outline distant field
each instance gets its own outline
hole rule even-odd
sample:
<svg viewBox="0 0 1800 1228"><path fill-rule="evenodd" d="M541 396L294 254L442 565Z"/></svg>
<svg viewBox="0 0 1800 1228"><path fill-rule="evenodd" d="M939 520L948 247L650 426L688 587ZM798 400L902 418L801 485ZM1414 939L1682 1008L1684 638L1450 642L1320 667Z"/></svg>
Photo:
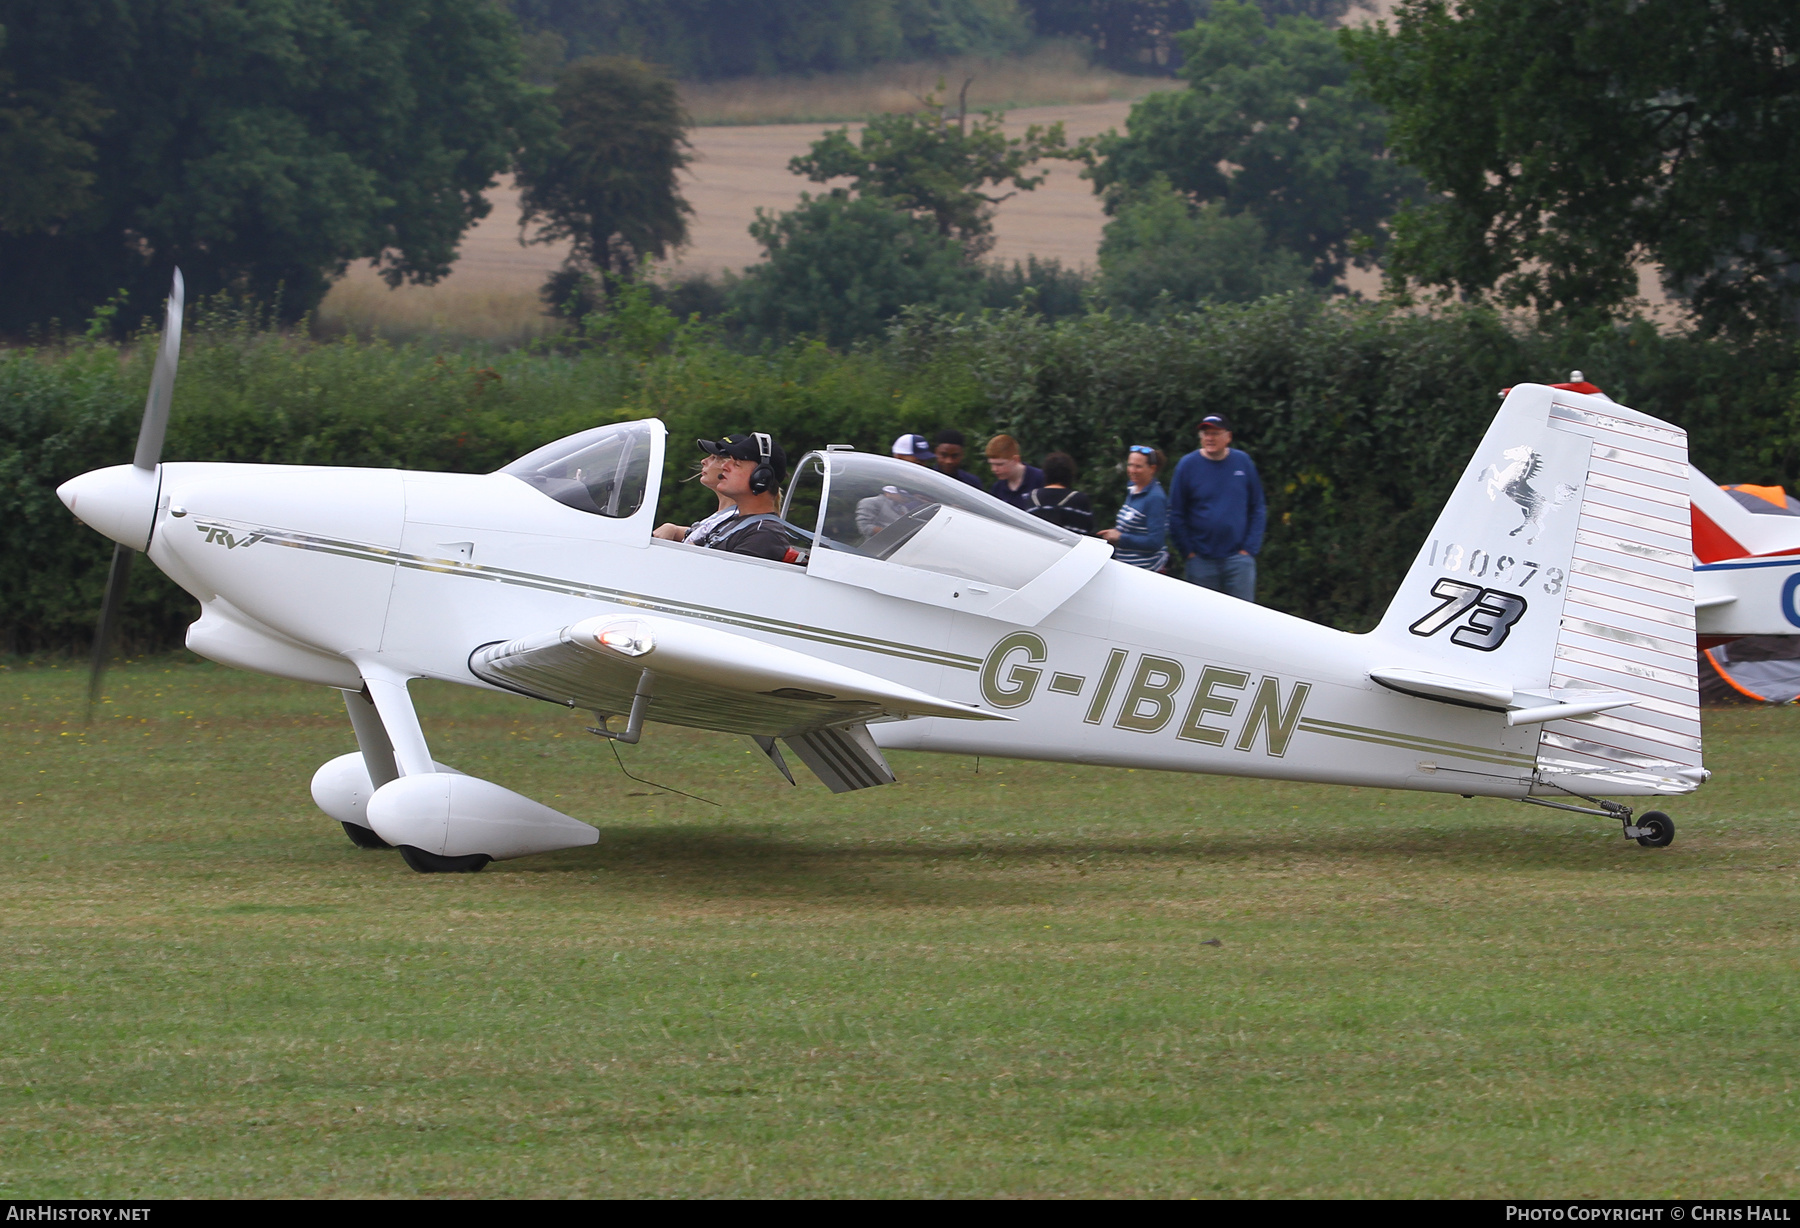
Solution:
<svg viewBox="0 0 1800 1228"><path fill-rule="evenodd" d="M551 329L537 292L566 256L566 245L520 245L518 192L508 180L488 194L493 212L465 236L454 272L436 287L407 286L391 291L368 266L358 265L327 295L318 320L327 331L350 329L401 338L439 333L512 343ZM813 123L700 128L693 130L694 162L684 174L683 193L696 212L690 220L691 242L668 268L672 275L740 270L760 260L763 252L747 231L758 207L778 212L794 207L802 191L824 189L788 172L787 163L835 125ZM1099 201L1074 164L1053 163L1043 186L1005 201L996 212L996 260L1055 259L1072 268L1093 265L1105 220ZM1072 140L1123 125L1131 107L1128 101L1020 109L1009 114L1007 128L1021 132L1028 124L1063 122Z"/></svg>
<svg viewBox="0 0 1800 1228"><path fill-rule="evenodd" d="M690 243L669 267L670 274L736 272L763 255L747 231L758 207L778 211L792 208L803 190L823 190L789 172L786 164L830 128L888 110L912 110L941 76L952 94L970 77L969 107L1009 111L1008 130L1020 132L1029 124L1063 122L1072 140L1124 125L1133 98L1181 84L1164 78L1130 77L1091 67L1069 49L1051 48L1032 57L1003 61L964 59L935 64L886 66L861 73L683 86L684 101L702 126L691 131L694 161L684 177L683 193L694 208ZM566 245L520 245L517 192L508 180L488 194L494 211L465 236L454 272L438 286L391 289L367 266L355 266L327 297L318 314L325 331L378 331L394 339L441 334L512 343L552 330L537 291L566 255ZM997 215L995 259L1055 258L1071 268L1093 265L1105 220L1098 201L1073 164L1055 163L1044 186L1003 203Z"/></svg>
<svg viewBox="0 0 1800 1228"><path fill-rule="evenodd" d="M1186 83L1165 78L1126 75L1090 63L1086 51L1075 45L1050 45L1028 56L1000 59L961 57L917 63L881 65L855 72L821 74L807 78L778 77L746 78L720 82L683 82L682 101L695 122L705 126L866 120L882 113L918 111L931 93L954 105L967 82L966 102L971 112L1132 100L1158 90L1180 87Z"/></svg>
<svg viewBox="0 0 1800 1228"><path fill-rule="evenodd" d="M790 790L742 740L656 728L624 757L636 773L724 803L718 809L627 779L570 713L433 684L419 691L437 755L599 824L598 847L498 864L475 876L414 876L393 853L356 851L306 797L312 768L353 745L336 695L169 658L119 668L96 726L78 724L79 669L0 669L7 992L0 1006L0 1195L8 1197L745 1195L1794 1197L1800 1190L1793 986L1800 954L1800 841L1792 766L1800 709L1708 711L1709 786L1674 806L1676 845L1644 851L1598 821L1492 802L983 760L895 755L902 785L836 799L810 778Z"/></svg>

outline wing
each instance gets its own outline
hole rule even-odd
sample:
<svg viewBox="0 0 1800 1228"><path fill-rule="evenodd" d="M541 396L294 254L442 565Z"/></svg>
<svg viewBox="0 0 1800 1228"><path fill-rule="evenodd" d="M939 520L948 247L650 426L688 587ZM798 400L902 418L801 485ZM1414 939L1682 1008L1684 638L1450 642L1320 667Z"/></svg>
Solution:
<svg viewBox="0 0 1800 1228"><path fill-rule="evenodd" d="M710 627L663 618L630 615L589 618L546 635L488 645L472 653L469 667L477 677L510 690L603 715L628 713L647 669L651 675L647 719L762 738L782 737L835 792L891 782L893 777L864 728L868 722L930 716L980 720L1012 719L973 705L944 700L874 675L759 640Z"/></svg>

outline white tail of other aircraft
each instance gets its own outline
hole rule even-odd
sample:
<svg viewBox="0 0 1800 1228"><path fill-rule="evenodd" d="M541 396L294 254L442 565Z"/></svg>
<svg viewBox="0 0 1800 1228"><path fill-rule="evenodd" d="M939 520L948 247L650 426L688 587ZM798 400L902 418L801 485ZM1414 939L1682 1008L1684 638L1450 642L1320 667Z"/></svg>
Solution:
<svg viewBox="0 0 1800 1228"><path fill-rule="evenodd" d="M1374 671L1377 682L1427 698L1508 711L1509 725L1537 724L1536 767L1539 793L1663 790L1685 793L1702 780L1686 437L1681 429L1603 398L1528 383L1512 388L1373 637L1394 658L1395 666Z"/></svg>

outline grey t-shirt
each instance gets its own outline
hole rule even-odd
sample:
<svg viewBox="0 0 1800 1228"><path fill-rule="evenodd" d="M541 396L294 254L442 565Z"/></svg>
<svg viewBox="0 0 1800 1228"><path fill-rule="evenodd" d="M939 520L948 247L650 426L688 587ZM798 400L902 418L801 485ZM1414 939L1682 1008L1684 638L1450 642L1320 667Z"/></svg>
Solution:
<svg viewBox="0 0 1800 1228"><path fill-rule="evenodd" d="M737 506L728 504L693 525L684 539L685 543L703 547L707 546L712 536L738 514Z"/></svg>

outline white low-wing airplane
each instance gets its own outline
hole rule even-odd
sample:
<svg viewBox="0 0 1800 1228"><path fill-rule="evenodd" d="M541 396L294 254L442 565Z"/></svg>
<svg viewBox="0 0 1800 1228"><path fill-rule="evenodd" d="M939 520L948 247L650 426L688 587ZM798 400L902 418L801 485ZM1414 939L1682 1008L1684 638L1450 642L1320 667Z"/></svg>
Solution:
<svg viewBox="0 0 1800 1228"><path fill-rule="evenodd" d="M312 794L360 845L396 845L417 871L476 870L491 860L595 843L596 828L432 760L406 685L419 677L503 690L596 713L609 736L635 741L646 719L752 736L785 775L778 739L838 792L892 782L882 749L898 748L1514 798L1614 818L1640 844L1659 848L1674 836L1669 816L1594 797L1686 794L1702 783L1685 432L1605 399L1529 384L1511 390L1377 630L1351 635L1114 562L1106 543L1064 532L932 471L887 458L833 448L801 459L784 505L800 566L652 538L666 432L656 419L605 425L550 444L489 475L159 461L179 338L179 282L134 464L90 472L58 491L79 519L120 543L102 631L117 608L131 551L141 551L202 604L187 645L221 663L342 690L359 749L321 767ZM896 501L902 515L871 535L858 528L858 503Z"/></svg>

